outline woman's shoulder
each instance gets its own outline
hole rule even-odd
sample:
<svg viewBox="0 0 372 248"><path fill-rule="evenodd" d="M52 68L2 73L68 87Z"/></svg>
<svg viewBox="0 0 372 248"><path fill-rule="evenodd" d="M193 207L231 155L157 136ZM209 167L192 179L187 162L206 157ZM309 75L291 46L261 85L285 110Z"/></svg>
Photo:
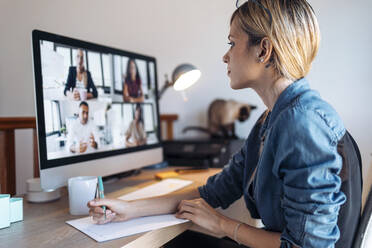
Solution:
<svg viewBox="0 0 372 248"><path fill-rule="evenodd" d="M280 117L278 119L278 125L282 127L285 126L292 130L296 135L296 132L315 132L319 135L325 135L329 136L331 143L335 144L341 139L345 132L345 128L342 120L337 112L329 103L322 99L316 91L310 90L298 96L291 106L284 110Z"/></svg>

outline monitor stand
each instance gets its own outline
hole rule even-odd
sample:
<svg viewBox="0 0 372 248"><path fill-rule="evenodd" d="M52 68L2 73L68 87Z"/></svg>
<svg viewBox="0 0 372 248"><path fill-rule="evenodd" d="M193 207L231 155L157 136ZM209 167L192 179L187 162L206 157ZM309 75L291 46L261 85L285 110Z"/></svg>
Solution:
<svg viewBox="0 0 372 248"><path fill-rule="evenodd" d="M40 182L40 178L32 178L27 180L27 200L28 202L37 203L42 203L49 202L57 200L61 198L61 190L60 188L47 190L42 190Z"/></svg>
<svg viewBox="0 0 372 248"><path fill-rule="evenodd" d="M129 177L130 176L137 175L141 173L141 169L135 169L133 170L128 171L121 173L112 175L104 177L103 178L103 182L109 184L113 183L123 178Z"/></svg>

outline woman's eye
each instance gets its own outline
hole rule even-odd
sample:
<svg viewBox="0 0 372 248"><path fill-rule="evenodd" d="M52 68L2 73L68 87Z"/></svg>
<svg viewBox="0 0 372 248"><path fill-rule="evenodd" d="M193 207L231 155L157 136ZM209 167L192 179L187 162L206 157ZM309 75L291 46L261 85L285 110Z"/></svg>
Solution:
<svg viewBox="0 0 372 248"><path fill-rule="evenodd" d="M229 46L232 47L236 44L235 43L231 41L227 43L229 44L227 45L231 45Z"/></svg>

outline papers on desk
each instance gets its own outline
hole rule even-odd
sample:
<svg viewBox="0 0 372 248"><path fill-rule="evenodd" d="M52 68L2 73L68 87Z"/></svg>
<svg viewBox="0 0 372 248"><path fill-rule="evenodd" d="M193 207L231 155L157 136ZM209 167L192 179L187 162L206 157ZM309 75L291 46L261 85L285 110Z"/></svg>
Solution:
<svg viewBox="0 0 372 248"><path fill-rule="evenodd" d="M119 238L145 232L186 222L189 220L178 219L171 214L166 215L148 216L134 219L123 222L110 223L102 225L94 224L92 217L88 217L69 221L65 222L72 226L99 242L101 242ZM132 200L164 195L180 189L189 185L193 182L192 181L177 179L167 179L162 181L125 195L118 198L129 201Z"/></svg>
<svg viewBox="0 0 372 248"><path fill-rule="evenodd" d="M182 223L189 221L176 218L171 214L166 215L148 216L134 219L123 222L117 222L100 225L93 223L92 217L88 217L69 221L65 222L74 227L92 238L98 242L102 242L136 234L154 230Z"/></svg>
<svg viewBox="0 0 372 248"><path fill-rule="evenodd" d="M178 179L166 179L159 182L127 194L120 197L118 198L120 199L128 201L139 199L140 199L168 194L174 191L178 190L187 186L191 184L192 182L193 181Z"/></svg>

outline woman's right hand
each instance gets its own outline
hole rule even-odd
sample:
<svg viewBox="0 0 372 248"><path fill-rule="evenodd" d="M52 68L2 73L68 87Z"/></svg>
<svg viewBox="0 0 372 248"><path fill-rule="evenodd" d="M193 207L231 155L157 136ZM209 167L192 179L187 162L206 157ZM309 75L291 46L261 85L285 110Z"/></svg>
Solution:
<svg viewBox="0 0 372 248"><path fill-rule="evenodd" d="M73 99L79 101L80 99L80 93L79 92L76 88L74 89L72 95L73 93Z"/></svg>
<svg viewBox="0 0 372 248"><path fill-rule="evenodd" d="M66 95L69 100L78 100L76 101L80 100L80 94L78 90L76 89L72 90L74 91L67 91Z"/></svg>
<svg viewBox="0 0 372 248"><path fill-rule="evenodd" d="M128 220L135 217L131 210L129 205L130 203L126 201L117 199L112 199L106 198L104 199L96 199L88 202L87 206L90 208L89 213L90 216L93 216L93 220L98 224L103 224L111 222L118 222ZM103 211L102 206L106 206L106 219Z"/></svg>

